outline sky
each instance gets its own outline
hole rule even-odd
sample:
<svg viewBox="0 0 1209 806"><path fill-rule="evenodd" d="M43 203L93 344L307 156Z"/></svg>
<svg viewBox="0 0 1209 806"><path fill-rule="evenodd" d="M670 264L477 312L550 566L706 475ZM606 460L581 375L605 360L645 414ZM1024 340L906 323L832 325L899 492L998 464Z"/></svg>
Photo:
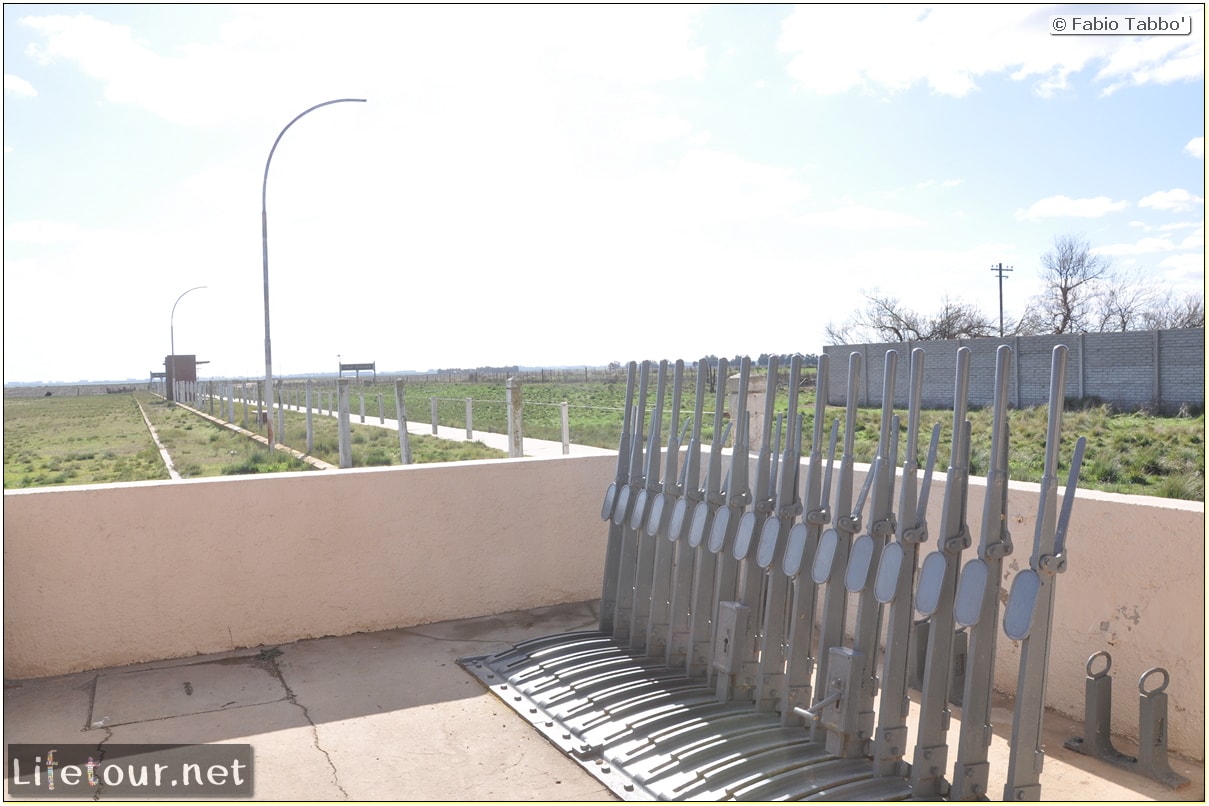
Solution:
<svg viewBox="0 0 1209 806"><path fill-rule="evenodd" d="M948 297L999 315L998 263L1013 269L1003 282L1005 317L1020 317L1039 288L1041 257L1059 236L1076 235L1145 283L1180 293L1204 291L1204 6L410 6L4 5L4 381L145 380L171 351L199 356L203 377L257 377L265 370L265 293L261 201L271 148L266 194L270 340L274 376L336 371L338 362L376 362L379 372L489 366L595 366L617 361L822 352L826 324L846 321L869 293L884 293L925 314ZM1052 18L1137 14L1187 21L1184 35L1054 35Z"/></svg>

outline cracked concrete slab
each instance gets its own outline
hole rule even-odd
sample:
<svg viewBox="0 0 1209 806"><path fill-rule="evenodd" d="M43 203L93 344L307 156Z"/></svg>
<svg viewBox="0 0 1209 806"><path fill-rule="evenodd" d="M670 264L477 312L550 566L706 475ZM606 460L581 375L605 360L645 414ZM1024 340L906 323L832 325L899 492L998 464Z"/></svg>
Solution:
<svg viewBox="0 0 1209 806"><path fill-rule="evenodd" d="M249 650L5 684L4 739L11 743L246 743L253 746L256 800L303 801L351 800L616 801L608 789L564 755L455 663L459 657L495 652L528 638L592 628L597 620L596 603L579 603L415 627L295 642L264 651L258 668L249 667ZM1049 799L1203 799L1204 765L1171 758L1176 770L1193 778L1192 787L1176 794L1136 776L1062 749L1061 740L1082 727L1046 717L1048 743L1043 792ZM165 687L164 697L151 697L151 688L128 687L126 704L112 711L130 722L85 730L93 705L94 686L103 696L111 683L149 681ZM207 683L202 673L218 670L208 704L244 703L181 714ZM193 684L194 694L185 694L184 681Z"/></svg>
<svg viewBox="0 0 1209 806"><path fill-rule="evenodd" d="M269 703L287 698L287 694L270 663L264 657L253 655L171 667L98 675L89 726L98 728Z"/></svg>

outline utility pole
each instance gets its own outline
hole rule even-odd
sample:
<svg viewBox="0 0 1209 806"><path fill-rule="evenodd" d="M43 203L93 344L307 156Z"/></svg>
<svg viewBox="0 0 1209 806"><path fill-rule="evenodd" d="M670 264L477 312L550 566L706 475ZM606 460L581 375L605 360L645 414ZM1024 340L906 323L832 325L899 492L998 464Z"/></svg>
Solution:
<svg viewBox="0 0 1209 806"><path fill-rule="evenodd" d="M1004 335L1004 316L1003 293L1003 287L1002 283L1005 278L1005 272L1010 272L1014 269L1009 266L1005 267L1002 262L991 267L991 270L998 273L999 287L999 335L1002 339Z"/></svg>

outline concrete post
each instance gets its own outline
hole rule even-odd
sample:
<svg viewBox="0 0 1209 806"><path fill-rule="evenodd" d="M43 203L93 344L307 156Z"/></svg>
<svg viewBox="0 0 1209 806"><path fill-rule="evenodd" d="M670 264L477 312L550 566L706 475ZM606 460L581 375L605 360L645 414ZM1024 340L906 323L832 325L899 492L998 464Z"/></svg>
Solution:
<svg viewBox="0 0 1209 806"><path fill-rule="evenodd" d="M360 408L359 407L360 423L364 424L365 422L366 411L365 404L365 394L362 389L359 394Z"/></svg>
<svg viewBox="0 0 1209 806"><path fill-rule="evenodd" d="M378 394L378 405L379 419L380 425L384 424L385 420L384 413L384 403L382 394Z"/></svg>
<svg viewBox="0 0 1209 806"><path fill-rule="evenodd" d="M436 397L430 397L431 419L431 425L432 433L434 436L438 434L438 402Z"/></svg>
<svg viewBox="0 0 1209 806"><path fill-rule="evenodd" d="M282 391L282 385L283 381L279 379L275 381L275 392L274 397L276 404L276 419L275 438L278 443L285 444L285 409Z"/></svg>
<svg viewBox="0 0 1209 806"><path fill-rule="evenodd" d="M403 379L398 379L395 383L395 396L401 458L401 464L407 465L412 463L408 432Z"/></svg>
<svg viewBox="0 0 1209 806"><path fill-rule="evenodd" d="M472 398L465 398L466 422L466 437L469 441L473 439L472 411L473 407L472 402Z"/></svg>
<svg viewBox="0 0 1209 806"><path fill-rule="evenodd" d="M338 435L339 465L342 468L352 468L351 435L349 404L349 396L348 379L342 378L337 380Z"/></svg>
<svg viewBox="0 0 1209 806"><path fill-rule="evenodd" d="M522 399L521 384L513 378L506 379L509 458L518 458L523 456L522 415L523 404Z"/></svg>
<svg viewBox="0 0 1209 806"><path fill-rule="evenodd" d="M265 382L261 380L256 383L257 389L256 422L257 428L255 429L259 432L262 426L266 422L264 403L266 397Z"/></svg>
<svg viewBox="0 0 1209 806"><path fill-rule="evenodd" d="M560 403L560 409L562 432L562 451L563 455L570 455L569 414L568 402L564 401Z"/></svg>
<svg viewBox="0 0 1209 806"><path fill-rule="evenodd" d="M242 412L242 427L246 430L248 426L248 404L247 383L245 381L241 388Z"/></svg>
<svg viewBox="0 0 1209 806"><path fill-rule="evenodd" d="M313 381L308 379L305 386L305 410L306 432L306 452L310 455L313 451L313 422L312 403Z"/></svg>

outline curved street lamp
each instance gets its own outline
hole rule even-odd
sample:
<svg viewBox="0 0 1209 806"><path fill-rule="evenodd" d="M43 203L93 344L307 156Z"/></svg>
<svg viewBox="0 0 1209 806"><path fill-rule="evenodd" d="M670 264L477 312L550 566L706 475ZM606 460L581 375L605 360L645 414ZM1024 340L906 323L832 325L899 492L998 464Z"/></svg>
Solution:
<svg viewBox="0 0 1209 806"><path fill-rule="evenodd" d="M322 107L342 102L366 102L366 99L345 98L327 101L311 107L299 114L284 127L276 138L266 161L262 191L262 231L263 253L264 314L265 322L265 392L267 420L267 439L270 450L275 446L273 416L273 400L270 325L267 213L267 181L272 158L278 144L288 129L304 116Z"/></svg>
<svg viewBox="0 0 1209 806"><path fill-rule="evenodd" d="M200 286L189 289L181 294L174 303L170 316L170 353L171 369L170 371L171 379L167 384L166 393L166 398L171 401L175 401L175 390L176 372L174 338L174 315L176 306L184 296L193 291L206 288L206 286Z"/></svg>

